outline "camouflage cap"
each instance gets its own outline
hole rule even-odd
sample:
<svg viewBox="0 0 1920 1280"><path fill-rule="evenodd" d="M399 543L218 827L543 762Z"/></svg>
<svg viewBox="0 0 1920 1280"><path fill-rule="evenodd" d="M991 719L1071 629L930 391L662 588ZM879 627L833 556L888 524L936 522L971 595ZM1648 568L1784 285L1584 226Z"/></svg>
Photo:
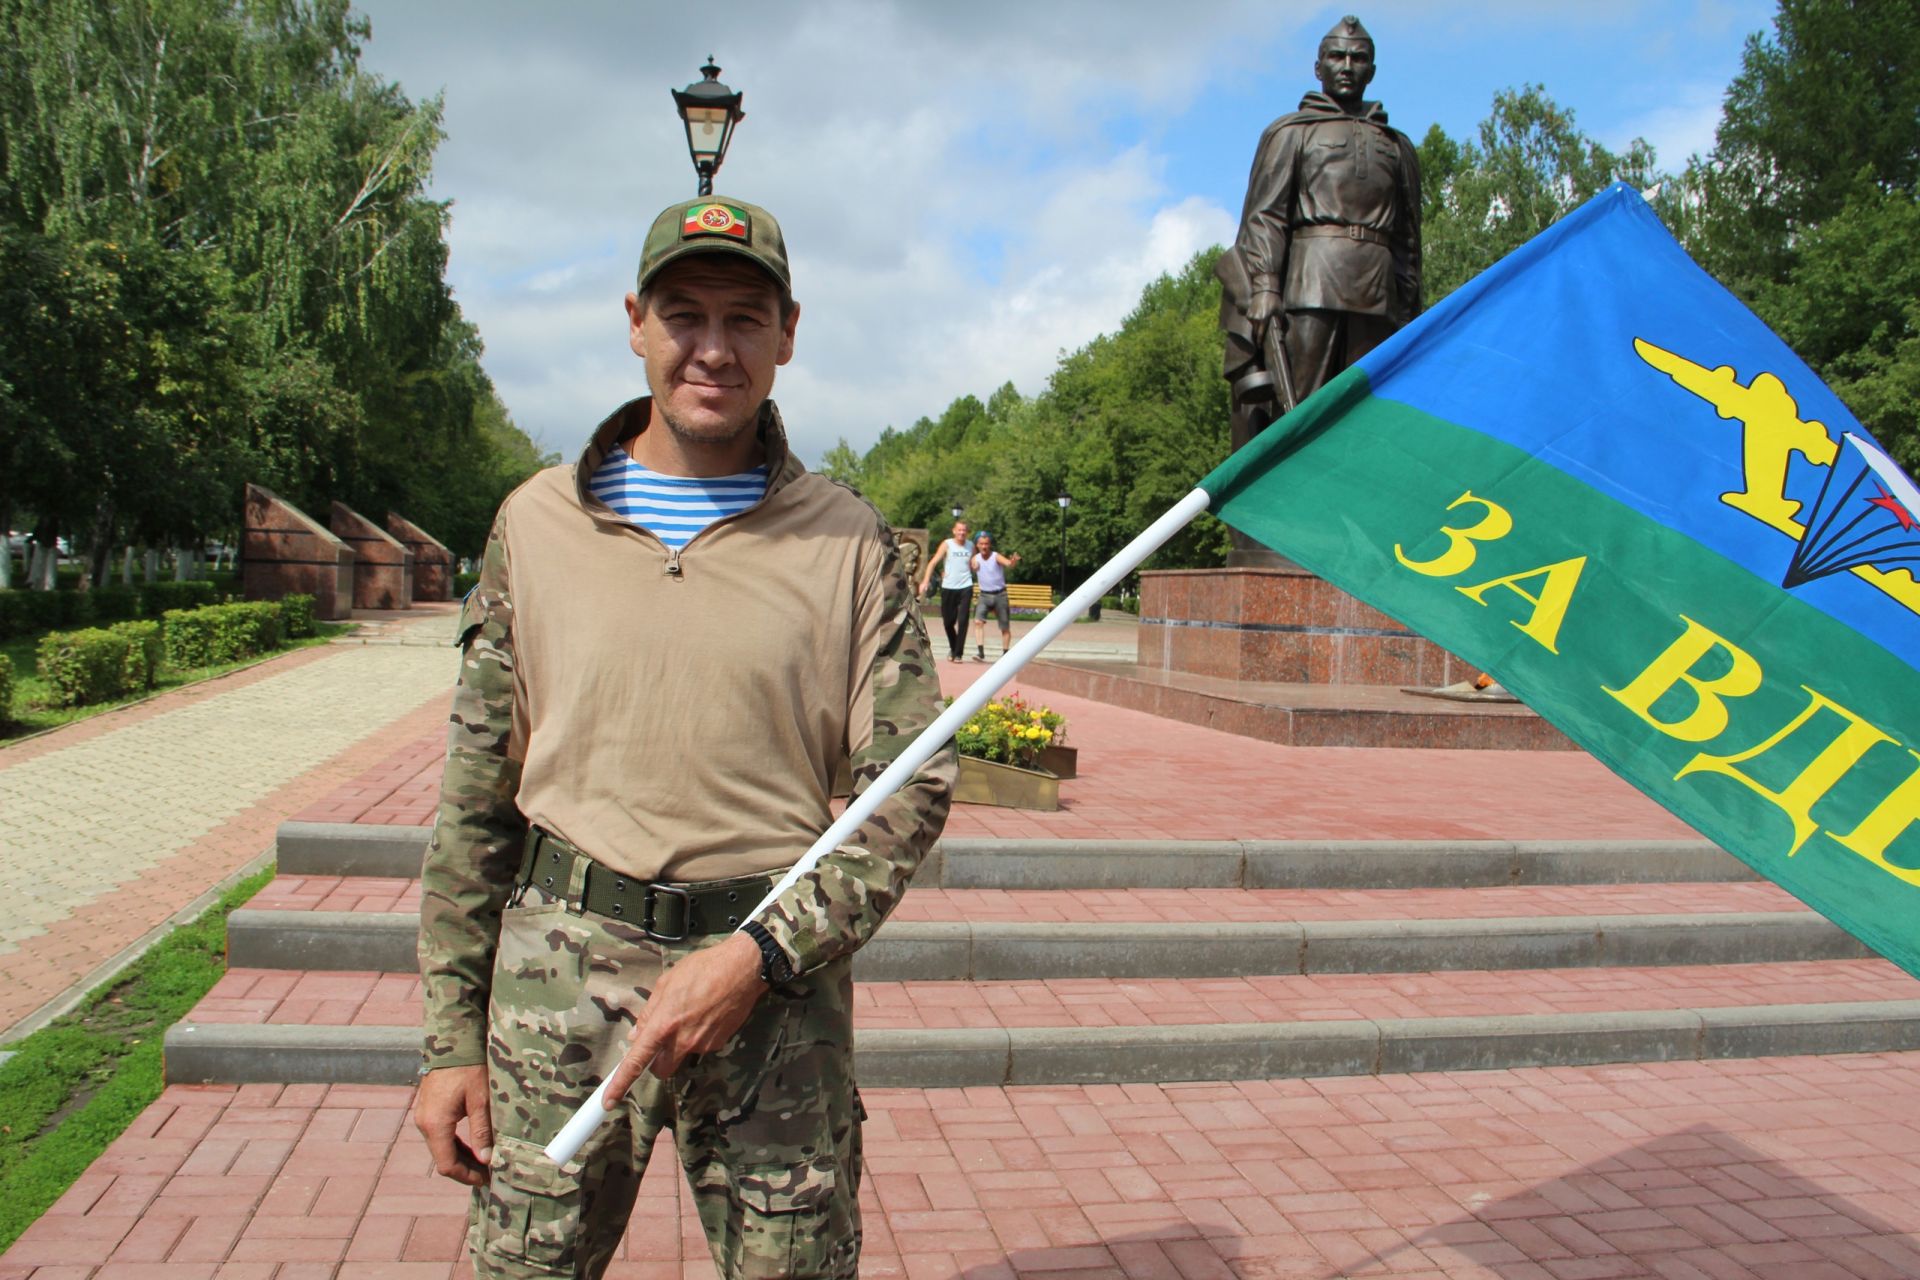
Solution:
<svg viewBox="0 0 1920 1280"><path fill-rule="evenodd" d="M731 253L745 257L771 274L784 294L792 291L784 238L776 220L762 208L728 197L709 196L675 203L659 213L648 232L637 272L637 288L644 292L652 278L669 263L691 255L706 253Z"/></svg>

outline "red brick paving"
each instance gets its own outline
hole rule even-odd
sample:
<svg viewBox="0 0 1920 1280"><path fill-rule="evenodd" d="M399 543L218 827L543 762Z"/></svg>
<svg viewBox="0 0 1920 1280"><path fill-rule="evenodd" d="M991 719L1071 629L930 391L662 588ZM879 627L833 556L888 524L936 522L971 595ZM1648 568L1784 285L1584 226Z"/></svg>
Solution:
<svg viewBox="0 0 1920 1280"><path fill-rule="evenodd" d="M1283 747L1069 696L1030 691L1026 695L1067 715L1069 740L1080 749L1080 778L1061 784L1062 811L1050 813L956 805L946 830L950 835L1016 838L1251 839L1666 839L1691 837L1691 830L1584 753ZM431 823L445 739L428 735L343 791L294 815L298 820L418 825ZM983 668L942 665L942 681L951 694Z"/></svg>
<svg viewBox="0 0 1920 1280"><path fill-rule="evenodd" d="M1189 1085L869 1093L866 1276L1327 1278L1375 1273L1424 1280L1574 1280L1578 1277L1920 1277L1920 1147L1911 1117L1920 1053ZM466 1276L458 1255L465 1193L431 1175L421 1142L405 1124L409 1090L310 1086L172 1087L0 1261L0 1280L168 1280ZM1675 838L1687 830L1582 754L1286 749L1071 698L1042 696L1068 715L1087 776L1062 787L1069 808L1051 815L962 807L948 829L957 835L1213 838ZM1177 1020L1197 1005L1211 1018L1405 1016L1410 1009L1610 1009L1630 991L1633 1008L1905 997L1909 980L1878 961L1766 965L1120 983L870 984L861 989L862 1025L947 1025ZM232 1018L414 1022L419 988L409 975L234 972L213 993ZM348 791L300 798L307 821L429 822L444 740L424 722L358 761ZM712 1275L676 1169L663 1155L651 1171L614 1280ZM901 913L943 918L1170 918L1213 905L1170 891L1040 895L1017 909L990 893L920 890ZM1511 890L1506 907L1485 910L1423 890L1383 896L1281 891L1249 908L1257 918L1388 918L1387 911L1521 915L1553 910L1554 895ZM1589 886L1560 902L1613 903L1615 911L1795 909L1770 886L1687 886L1684 904L1655 908L1675 886ZM260 906L407 911L416 901L407 882L283 877Z"/></svg>
<svg viewBox="0 0 1920 1280"><path fill-rule="evenodd" d="M1577 1280L1586 1277L1896 1280L1920 1275L1920 1145L1910 1101L1920 1089L1920 1053L1209 1084L869 1092L864 1276L998 1280L1007 1276L1261 1279L1385 1275L1407 1280ZM411 1092L401 1087L172 1087L0 1261L0 1280L240 1280L244 1277L441 1280L469 1274L457 1257L466 1194L430 1173L423 1145L404 1120ZM712 1275L676 1166L663 1150L653 1163L612 1280Z"/></svg>
<svg viewBox="0 0 1920 1280"><path fill-rule="evenodd" d="M1197 979L1060 979L972 982L859 983L855 989L858 1026L873 1029L980 1027L1138 1026L1606 1012L1920 999L1920 982L1878 959L1689 966L1619 967L1418 973L1284 975ZM419 1026L422 996L420 981L410 973L231 969L190 1014L188 1021L288 1025Z"/></svg>

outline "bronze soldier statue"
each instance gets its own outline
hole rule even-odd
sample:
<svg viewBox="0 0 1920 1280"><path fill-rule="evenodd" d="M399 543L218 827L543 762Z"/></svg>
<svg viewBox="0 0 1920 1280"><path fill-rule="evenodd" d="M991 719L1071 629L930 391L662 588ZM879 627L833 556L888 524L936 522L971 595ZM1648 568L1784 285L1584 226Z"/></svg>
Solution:
<svg viewBox="0 0 1920 1280"><path fill-rule="evenodd" d="M1232 387L1231 441L1235 450L1419 313L1421 306L1421 186L1415 150L1406 135L1388 126L1385 109L1361 96L1375 74L1374 41L1356 17L1348 15L1323 36L1313 68L1322 90L1306 94L1296 112L1278 118L1263 132L1253 162L1238 236L1215 270L1223 284L1221 324L1226 334L1225 375ZM1236 538L1236 561L1259 562L1237 552L1257 545Z"/></svg>

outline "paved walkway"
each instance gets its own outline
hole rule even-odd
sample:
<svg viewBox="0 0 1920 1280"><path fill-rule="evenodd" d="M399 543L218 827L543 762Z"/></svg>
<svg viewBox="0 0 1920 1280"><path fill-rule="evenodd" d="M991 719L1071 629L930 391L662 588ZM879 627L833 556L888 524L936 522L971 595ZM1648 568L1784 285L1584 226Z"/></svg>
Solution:
<svg viewBox="0 0 1920 1280"><path fill-rule="evenodd" d="M11 905L0 921L0 1033L63 1001L103 965L272 845L274 829L289 811L325 795L406 743L428 739L443 719L455 668L450 648L392 644L305 650L0 750L0 895ZM426 637L448 630L445 607L406 623L404 631Z"/></svg>
<svg viewBox="0 0 1920 1280"><path fill-rule="evenodd" d="M1254 1280L1392 1275L1408 1280L1883 1280L1920 1276L1920 1053L1193 1084L868 1092L865 1277ZM471 1274L459 1257L466 1193L435 1175L407 1120L408 1088L275 1086L171 1087L0 1260L0 1280L450 1280ZM1061 814L956 809L954 834L1219 838L1685 838L1686 829L1582 754L1288 749L1068 697L1042 696L1068 715L1086 775L1064 785ZM1606 1007L1623 982L1654 1002L1799 1000L1811 984L1880 995L1899 977L1880 961L1741 965L1741 986L1686 967L1459 974L1334 975L1198 981L871 984L861 992L863 1025L1175 1024L1198 1017L1318 1018L1408 1010L1521 1012ZM372 722L389 724L276 787L280 816L420 825L429 818L439 765L442 682L411 706L391 692ZM298 974L237 970L215 992L234 1020L296 1022L322 1018L401 1025L418 1018L418 982L408 974ZM1220 910L1206 891L1032 893L930 890L910 897L902 915L1169 920ZM713 1273L673 1160L656 1157L612 1280L710 1277ZM1771 885L1496 888L1487 911L1793 910ZM415 889L403 882L284 876L259 906L405 911ZM267 686L311 670L359 681L432 655L399 642L305 655L251 682ZM1249 907L1339 920L1356 911L1350 892L1294 890L1242 894ZM1405 890L1394 899L1411 916L1468 908L1457 890ZM28 763L59 751L0 755L0 790ZM112 727L77 736L65 750L116 739ZM11 975L35 940L0 961ZM979 671L942 665L954 685ZM325 704L337 683L306 691Z"/></svg>
<svg viewBox="0 0 1920 1280"><path fill-rule="evenodd" d="M1693 831L1583 752L1291 747L1262 742L1086 699L1029 689L1013 688L1067 716L1067 739L1080 750L1080 777L1061 785L1062 810L1052 813L956 805L946 831L953 836L1138 839L1695 839ZM427 825L432 819L445 743L439 735L422 735L341 791L292 816L309 821ZM939 673L946 693L958 693L987 668L942 662Z"/></svg>
<svg viewBox="0 0 1920 1280"><path fill-rule="evenodd" d="M867 1092L864 1277L1249 1280L1392 1276L1404 1280L1909 1280L1920 1273L1920 1139L1910 1101L1920 1089L1920 1053L1201 1084ZM432 1173L422 1142L406 1123L410 1089L325 1086L174 1087L167 1092L0 1261L0 1280L441 1280L471 1274L459 1255L466 1195ZM675 1163L658 1150L611 1280L680 1280L713 1275Z"/></svg>

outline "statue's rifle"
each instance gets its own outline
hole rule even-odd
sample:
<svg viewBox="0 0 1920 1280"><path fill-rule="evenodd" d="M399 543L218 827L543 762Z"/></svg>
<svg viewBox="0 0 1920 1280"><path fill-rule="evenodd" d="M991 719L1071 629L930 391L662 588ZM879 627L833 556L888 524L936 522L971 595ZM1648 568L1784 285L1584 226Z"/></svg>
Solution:
<svg viewBox="0 0 1920 1280"><path fill-rule="evenodd" d="M1279 418L1297 406L1298 400L1284 341L1284 327L1281 314L1277 313L1267 319L1262 328L1262 339L1266 367L1274 378L1279 399Z"/></svg>

